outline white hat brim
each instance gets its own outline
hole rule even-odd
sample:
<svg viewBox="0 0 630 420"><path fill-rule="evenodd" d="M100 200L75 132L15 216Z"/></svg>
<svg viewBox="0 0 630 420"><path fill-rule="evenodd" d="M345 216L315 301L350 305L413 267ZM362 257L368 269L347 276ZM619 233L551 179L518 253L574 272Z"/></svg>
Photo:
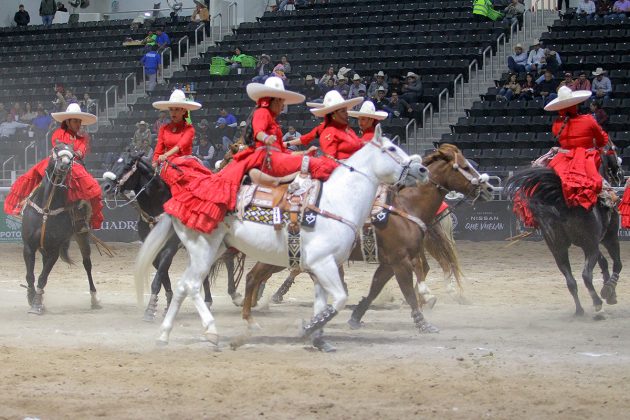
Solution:
<svg viewBox="0 0 630 420"><path fill-rule="evenodd" d="M361 97L356 97L358 98L354 98L326 107L320 107L309 110L314 115L318 117L322 117L339 109L345 108L348 109L352 108L360 104L365 100Z"/></svg>
<svg viewBox="0 0 630 420"><path fill-rule="evenodd" d="M315 102L306 102L305 105L310 108L319 108L323 107L323 103Z"/></svg>
<svg viewBox="0 0 630 420"><path fill-rule="evenodd" d="M95 124L97 121L97 117L93 114L82 112L58 112L54 113L51 113L51 117L58 122L62 122L69 119L80 119L83 125L87 126Z"/></svg>
<svg viewBox="0 0 630 420"><path fill-rule="evenodd" d="M384 119L388 117L389 116L387 112L381 111L375 111L375 113L369 113L357 111L348 111L348 115L351 117L355 118L364 117L371 118L379 121Z"/></svg>
<svg viewBox="0 0 630 420"><path fill-rule="evenodd" d="M287 90L273 88L260 83L249 83L246 88L247 94L252 100L257 101L262 98L268 97L285 99L285 105L292 105L301 103L305 101L305 96L299 93Z"/></svg>
<svg viewBox="0 0 630 420"><path fill-rule="evenodd" d="M543 108L547 111L556 111L561 110L586 101L592 96L592 92L583 90L581 91L576 91L572 92L572 96L569 98L557 98L553 100Z"/></svg>
<svg viewBox="0 0 630 420"><path fill-rule="evenodd" d="M193 101L157 101L152 104L155 109L162 110L167 110L170 108L183 108L190 111L201 109L202 105L201 104Z"/></svg>

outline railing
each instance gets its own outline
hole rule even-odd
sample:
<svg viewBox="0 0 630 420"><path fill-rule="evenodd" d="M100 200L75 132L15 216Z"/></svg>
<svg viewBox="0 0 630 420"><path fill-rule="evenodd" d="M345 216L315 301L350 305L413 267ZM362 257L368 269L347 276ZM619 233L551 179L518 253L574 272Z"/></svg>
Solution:
<svg viewBox="0 0 630 420"><path fill-rule="evenodd" d="M146 87L146 74L144 66L142 66L143 70L143 84L142 82L143 90L143 94L145 95L147 94Z"/></svg>
<svg viewBox="0 0 630 420"><path fill-rule="evenodd" d="M487 82L487 63L489 60L490 66L490 77L492 77L493 73L493 65L492 63L493 59L492 52L492 48L493 47L489 46L484 50L483 49L482 56L483 78L484 82ZM488 55L490 59L486 60L486 59L486 55Z"/></svg>
<svg viewBox="0 0 630 420"><path fill-rule="evenodd" d="M446 102L446 119L448 123L448 121L450 116L449 93L448 89L446 88L445 88L439 93L438 98L438 122L441 126L442 122L442 118L443 110L442 104L443 96L445 96Z"/></svg>
<svg viewBox="0 0 630 420"><path fill-rule="evenodd" d="M427 129L427 121L430 127L429 132L430 137L433 137L433 107L432 103L428 103L422 110L422 139L425 140L427 139L426 131ZM426 116L427 110L431 111L430 112L428 122ZM416 145L416 153L418 153L418 145L416 140L415 147Z"/></svg>
<svg viewBox="0 0 630 420"><path fill-rule="evenodd" d="M238 16L237 15L237 3L236 1L229 3L227 12L228 14L228 25L230 29L233 29L237 27Z"/></svg>
<svg viewBox="0 0 630 420"><path fill-rule="evenodd" d="M519 25L518 20L517 20L510 25L510 44L512 51L517 41L518 43L519 31ZM505 44L504 43L504 47L505 49ZM505 50L504 51L504 56L505 54Z"/></svg>
<svg viewBox="0 0 630 420"><path fill-rule="evenodd" d="M406 141L407 147L409 148L411 138L409 134L409 129L412 125L413 127L413 135L414 145L415 143L417 149L417 122L415 119L411 119L407 124L405 127L405 131Z"/></svg>
<svg viewBox="0 0 630 420"><path fill-rule="evenodd" d="M94 133L98 132L99 125L98 123L86 127L86 131L89 133ZM98 101L94 101L94 104L96 108L95 113L96 116L98 116L100 111L100 106Z"/></svg>
<svg viewBox="0 0 630 420"><path fill-rule="evenodd" d="M400 140L401 140L399 135L394 136L392 139L389 139L395 144L399 146L400 146Z"/></svg>
<svg viewBox="0 0 630 420"><path fill-rule="evenodd" d="M110 91L114 90L114 109L116 108L118 99L118 93L117 95L118 86L114 85L112 86L106 90L105 95L105 108L106 118L109 122L109 95Z"/></svg>
<svg viewBox="0 0 630 420"><path fill-rule="evenodd" d="M11 156L3 162L2 167L2 178L6 180L7 179L9 179L6 176L6 165L10 162L12 161L13 163L13 173L15 173L16 167L15 159L15 155L13 155ZM11 184L13 183L13 179L11 179Z"/></svg>
<svg viewBox="0 0 630 420"><path fill-rule="evenodd" d="M182 51L182 42L185 41L186 43L186 52L187 54L190 59L190 55L188 54L190 41L188 35L186 35L179 40L177 44L178 46L178 66L179 70L183 70L182 59L183 54ZM188 59L188 61L184 64L189 64L190 60Z"/></svg>
<svg viewBox="0 0 630 420"><path fill-rule="evenodd" d="M219 13L218 14L211 18L211 30L210 39L211 43L215 43L214 34L214 23L217 18L219 18L219 35L218 39L220 40L223 33L222 30L222 15L223 14Z"/></svg>
<svg viewBox="0 0 630 420"><path fill-rule="evenodd" d="M506 52L506 38L505 33L502 33L497 39L497 52L496 54L497 58L505 56ZM491 78L494 75L492 61L493 63L494 59L492 59L491 64ZM500 51L501 43L501 39L503 42L503 54L500 54L501 50Z"/></svg>
<svg viewBox="0 0 630 420"><path fill-rule="evenodd" d="M52 134L55 130L56 129L51 129L46 133L45 138L46 155L47 157L50 151L50 149L49 148L52 142Z"/></svg>
<svg viewBox="0 0 630 420"><path fill-rule="evenodd" d="M169 58L169 76L170 78L173 74L174 70L173 69L173 55L172 50L170 47L166 47L160 54L160 63L162 68L161 77L161 83L165 82L166 75L164 61L164 57L168 52Z"/></svg>
<svg viewBox="0 0 630 420"><path fill-rule="evenodd" d="M206 47L206 37L205 24L202 23L196 28L194 33L195 39L195 55L199 57L199 38L198 34L199 30L202 30L203 37L202 35L203 50L205 51Z"/></svg>
<svg viewBox="0 0 630 420"><path fill-rule="evenodd" d="M133 82L134 90L137 83L137 79L135 71L134 73L130 73L125 79L125 105L127 109L129 106L129 102L128 98L129 94L128 85L128 80L133 77Z"/></svg>
<svg viewBox="0 0 630 420"><path fill-rule="evenodd" d="M28 168L29 167L28 160L28 150L32 148L33 148L34 152L34 159L33 163L37 162L37 141L34 140L25 147L24 152L24 168Z"/></svg>
<svg viewBox="0 0 630 420"><path fill-rule="evenodd" d="M468 70L470 93L471 99L473 95L472 70L473 65L475 68L475 72L477 84L477 88L479 91L480 87L480 78L478 74L479 73L478 68L478 64L477 59L473 59L473 61L469 64L468 69ZM462 102L462 109L464 105Z"/></svg>
<svg viewBox="0 0 630 420"><path fill-rule="evenodd" d="M462 109L464 106L464 79L463 74L460 73L455 79L454 82L454 96L455 110ZM459 108L457 104L458 89L457 84L459 80L460 82L460 87L459 91L460 91L461 106Z"/></svg>

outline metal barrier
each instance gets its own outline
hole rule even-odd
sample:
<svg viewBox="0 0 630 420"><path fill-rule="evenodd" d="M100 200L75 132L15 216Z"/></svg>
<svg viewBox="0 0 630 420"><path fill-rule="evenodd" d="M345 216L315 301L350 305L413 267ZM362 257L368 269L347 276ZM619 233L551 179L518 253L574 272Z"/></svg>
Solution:
<svg viewBox="0 0 630 420"><path fill-rule="evenodd" d="M519 24L517 20L510 25L510 46L512 51L515 45L518 41L519 33ZM504 57L506 53L505 48L505 43L504 46Z"/></svg>
<svg viewBox="0 0 630 420"><path fill-rule="evenodd" d="M409 134L409 130L410 126L413 126L413 136L414 144L418 145L417 144L417 122L415 119L411 119L407 124L405 127L406 144L409 146L411 138Z"/></svg>
<svg viewBox="0 0 630 420"><path fill-rule="evenodd" d="M460 73L455 79L454 82L454 98L455 110L462 109L464 106L464 79L463 74ZM460 90L461 107L458 107L457 103L458 89L457 84L459 80L460 82L460 87L459 92Z"/></svg>
<svg viewBox="0 0 630 420"><path fill-rule="evenodd" d="M188 61L184 64L189 64L190 60L190 56L188 53L190 49L189 48L190 41L188 35L186 35L180 39L177 44L178 46L178 67L179 71L184 69L182 63L182 56L183 56L181 43L184 41L186 42L186 52L188 55Z"/></svg>
<svg viewBox="0 0 630 420"><path fill-rule="evenodd" d="M426 131L427 129L427 121L426 114L427 110L430 110L429 118L428 122L430 127L429 134L432 139L433 135L433 107L432 103L428 103L422 110L422 139L425 140L427 139ZM416 148L415 153L418 153L418 149L417 138L415 144Z"/></svg>
<svg viewBox="0 0 630 420"><path fill-rule="evenodd" d="M118 99L118 93L117 95L118 86L114 85L112 86L106 90L105 95L105 108L106 118L109 122L109 92L113 90L114 92L114 109L116 108Z"/></svg>
<svg viewBox="0 0 630 420"><path fill-rule="evenodd" d="M228 14L228 25L230 29L233 29L237 27L238 18L237 13L237 3L236 1L229 3L227 12Z"/></svg>
<svg viewBox="0 0 630 420"><path fill-rule="evenodd" d="M165 81L166 75L166 71L164 63L164 56L168 51L169 57L169 77L172 77L174 71L173 70L173 55L172 50L170 47L166 47L160 54L160 63L162 68L161 77L161 82L164 83Z"/></svg>
<svg viewBox="0 0 630 420"><path fill-rule="evenodd" d="M439 93L438 98L438 122L441 126L442 122L442 116L443 112L442 101L443 96L445 95L446 99L446 119L448 123L450 113L449 96L449 92L447 88L445 88Z"/></svg>
<svg viewBox="0 0 630 420"><path fill-rule="evenodd" d="M134 90L137 83L137 80L135 72L134 73L130 73L125 79L124 81L125 85L125 105L127 109L129 107L129 103L128 96L129 96L128 83L129 78L133 77L133 82Z"/></svg>
<svg viewBox="0 0 630 420"><path fill-rule="evenodd" d="M15 155L13 155L11 156L3 162L2 167L2 178L6 180L7 179L6 174L6 165L10 162L12 161L13 163L13 173L15 173L16 168ZM13 183L13 178L12 181L11 183Z"/></svg>
<svg viewBox="0 0 630 420"><path fill-rule="evenodd" d="M24 168L28 168L29 167L28 160L28 150L32 148L33 148L34 152L34 160L33 164L37 162L37 141L33 140L35 141L32 141L25 147L24 152Z"/></svg>
<svg viewBox="0 0 630 420"><path fill-rule="evenodd" d="M89 133L94 133L98 132L99 125L98 123L86 127L86 131ZM100 106L98 101L95 101L94 104L96 108L95 113L94 115L98 116L100 111Z"/></svg>
<svg viewBox="0 0 630 420"><path fill-rule="evenodd" d="M222 31L222 15L223 14L219 13L218 14L211 18L211 31L210 40L213 45L215 41L214 36L214 23L217 18L219 18L219 35L218 40L220 40L223 32Z"/></svg>
<svg viewBox="0 0 630 420"><path fill-rule="evenodd" d="M401 140L399 135L394 136L392 139L389 139L395 144L399 146L400 146L400 140Z"/></svg>
<svg viewBox="0 0 630 420"><path fill-rule="evenodd" d="M496 56L497 58L505 56L506 52L506 38L505 33L502 33L497 39L497 49ZM491 78L494 75L492 63L495 59L492 59L491 64ZM501 51L500 46L501 48L501 39L503 42L503 52L502 56L500 53Z"/></svg>
<svg viewBox="0 0 630 420"><path fill-rule="evenodd" d="M487 63L489 60L490 66L490 74L492 78L493 71L493 67L492 63L493 59L492 52L492 48L493 47L489 46L487 48L483 50L482 55L483 78L484 82L487 82ZM486 56L488 52L489 58L487 62L486 57Z"/></svg>
<svg viewBox="0 0 630 420"><path fill-rule="evenodd" d="M473 59L473 61L469 64L468 69L469 80L470 92L471 100L473 96L472 70L473 64L475 68L475 73L477 85L477 88L479 91L480 87L480 80L478 73L479 73L478 68L478 64L477 59ZM463 102L462 104L462 108L464 106Z"/></svg>
<svg viewBox="0 0 630 420"><path fill-rule="evenodd" d="M195 39L195 55L199 57L199 38L198 34L199 30L202 30L203 37L202 35L203 50L205 51L206 47L206 37L205 24L202 23L196 28L194 33Z"/></svg>
<svg viewBox="0 0 630 420"><path fill-rule="evenodd" d="M45 138L46 156L49 154L50 150L49 148L52 142L52 133L56 130L53 128L46 133Z"/></svg>
<svg viewBox="0 0 630 420"><path fill-rule="evenodd" d="M147 92L146 87L146 74L144 66L143 67L143 85L142 83L143 89L143 93L146 97Z"/></svg>

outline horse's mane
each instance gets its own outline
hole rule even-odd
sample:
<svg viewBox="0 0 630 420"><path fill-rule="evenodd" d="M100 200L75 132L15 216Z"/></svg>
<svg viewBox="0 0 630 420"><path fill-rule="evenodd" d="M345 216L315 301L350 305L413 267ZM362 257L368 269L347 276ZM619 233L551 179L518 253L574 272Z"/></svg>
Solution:
<svg viewBox="0 0 630 420"><path fill-rule="evenodd" d="M450 156L454 156L461 151L454 145L445 143L440 145L438 149L430 154L423 158L423 165L427 166L439 160L448 160L447 157Z"/></svg>
<svg viewBox="0 0 630 420"><path fill-rule="evenodd" d="M219 170L223 169L228 163L232 161L234 155L240 151L241 147L246 146L244 142L243 137L236 142L230 145L228 150L225 154L223 159L219 167Z"/></svg>

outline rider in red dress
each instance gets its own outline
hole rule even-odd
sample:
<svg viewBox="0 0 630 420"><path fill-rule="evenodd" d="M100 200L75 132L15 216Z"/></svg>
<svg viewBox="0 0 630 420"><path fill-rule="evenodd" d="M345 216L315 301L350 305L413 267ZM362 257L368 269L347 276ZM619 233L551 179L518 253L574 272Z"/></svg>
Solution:
<svg viewBox="0 0 630 420"><path fill-rule="evenodd" d="M101 190L99 184L87 171L82 163L89 150L89 139L87 135L80 132L81 125L90 125L96 123L97 117L92 114L81 112L79 104L73 103L68 106L66 112L51 113L52 118L61 123L61 127L54 132L51 138L53 148L58 143L64 143L72 146L75 154L75 163L72 167L68 182L67 201L71 203L82 200L88 201L92 208L90 224L93 229L99 229L103 220L101 196ZM40 183L44 175L49 162L48 156L16 180L6 198L4 205L4 211L8 214L19 215L22 209L24 201Z"/></svg>
<svg viewBox="0 0 630 420"><path fill-rule="evenodd" d="M358 119L359 127L362 133L361 139L364 143L372 140L376 126L389 115L383 111L376 111L374 104L370 101L367 101L362 104L360 111L348 111L349 116L353 117Z"/></svg>

